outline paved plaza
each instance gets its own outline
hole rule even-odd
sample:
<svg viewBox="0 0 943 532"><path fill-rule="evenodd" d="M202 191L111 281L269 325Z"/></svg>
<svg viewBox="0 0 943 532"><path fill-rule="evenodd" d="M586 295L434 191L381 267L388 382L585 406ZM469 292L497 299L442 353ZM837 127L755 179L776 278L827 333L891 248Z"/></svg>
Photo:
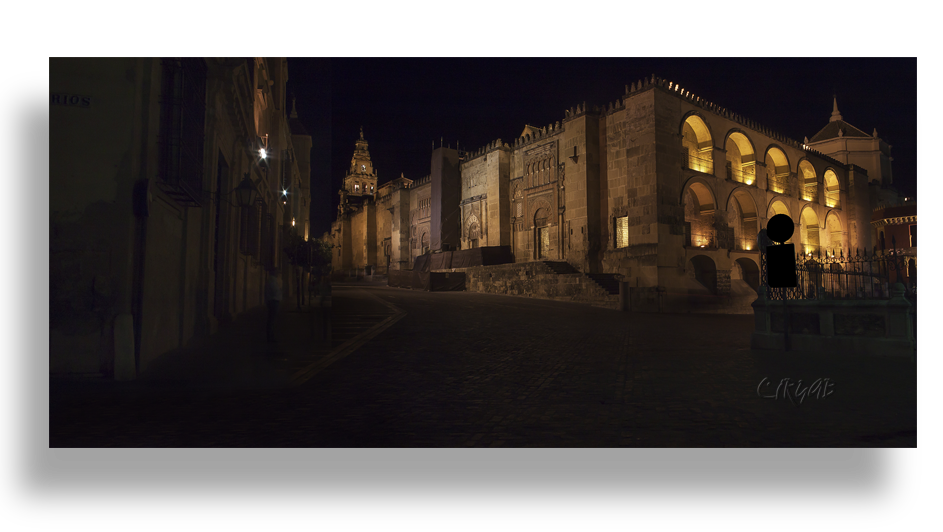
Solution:
<svg viewBox="0 0 943 532"><path fill-rule="evenodd" d="M264 343L264 314L249 312L230 328L163 359L135 382L121 383L50 378L50 446L55 447L880 447L916 447L916 361L908 358L864 357L841 352L829 356L749 350L752 315L649 314L627 313L562 302L461 292L434 293L363 284L335 285L329 337L323 334L321 314L303 311L283 311L278 345Z"/></svg>

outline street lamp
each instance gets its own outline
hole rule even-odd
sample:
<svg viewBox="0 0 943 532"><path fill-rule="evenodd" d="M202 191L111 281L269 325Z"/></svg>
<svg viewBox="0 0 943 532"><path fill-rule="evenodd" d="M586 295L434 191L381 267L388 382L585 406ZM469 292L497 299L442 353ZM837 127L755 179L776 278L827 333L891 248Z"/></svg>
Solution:
<svg viewBox="0 0 943 532"><path fill-rule="evenodd" d="M254 201L256 192L256 187L249 177L249 173L246 173L243 179L234 191L236 195L237 202L240 207L248 207L252 205Z"/></svg>

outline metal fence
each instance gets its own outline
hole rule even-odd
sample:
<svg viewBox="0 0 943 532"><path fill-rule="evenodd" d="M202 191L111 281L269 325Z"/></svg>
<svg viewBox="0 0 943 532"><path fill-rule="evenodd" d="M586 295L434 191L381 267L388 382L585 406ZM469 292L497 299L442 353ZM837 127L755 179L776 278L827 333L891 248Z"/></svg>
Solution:
<svg viewBox="0 0 943 532"><path fill-rule="evenodd" d="M827 299L890 299L890 289L898 282L905 286L905 295L916 302L916 267L910 260L912 256L904 255L895 249L880 251L875 248L870 252L866 250L848 250L824 251L820 249L811 255L801 253L796 255L797 284L795 288L772 288L767 291L769 298L774 300L791 299L814 299L820 296ZM765 253L761 253L762 284L768 288L768 266Z"/></svg>

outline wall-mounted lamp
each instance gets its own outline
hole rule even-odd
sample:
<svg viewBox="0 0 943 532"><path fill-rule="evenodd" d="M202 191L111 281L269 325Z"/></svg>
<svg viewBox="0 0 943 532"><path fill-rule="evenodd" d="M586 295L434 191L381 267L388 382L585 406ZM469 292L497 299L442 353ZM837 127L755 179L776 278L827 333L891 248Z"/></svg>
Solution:
<svg viewBox="0 0 943 532"><path fill-rule="evenodd" d="M234 190L239 207L249 207L254 203L256 192L256 187L250 178L248 173L246 173L243 179L240 183Z"/></svg>

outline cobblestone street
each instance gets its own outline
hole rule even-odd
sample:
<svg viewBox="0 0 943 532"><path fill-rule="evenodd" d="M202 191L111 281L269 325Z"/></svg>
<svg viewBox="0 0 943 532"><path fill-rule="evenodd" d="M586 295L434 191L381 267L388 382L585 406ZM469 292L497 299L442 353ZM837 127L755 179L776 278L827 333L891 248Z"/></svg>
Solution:
<svg viewBox="0 0 943 532"><path fill-rule="evenodd" d="M260 352L247 354L273 375L295 375L294 379L270 379L296 386L181 386L173 381L151 380L111 384L50 380L50 446L55 447L596 447L839 446L916 447L916 363L911 359L867 358L844 352L826 356L749 350L752 315L632 314L568 303L460 292L433 293L368 285L335 287L334 342L304 349L304 357ZM784 396L784 379L803 383ZM283 327L305 328L304 319L286 320ZM822 378L803 398L800 391ZM373 338L356 336L374 329Z"/></svg>

